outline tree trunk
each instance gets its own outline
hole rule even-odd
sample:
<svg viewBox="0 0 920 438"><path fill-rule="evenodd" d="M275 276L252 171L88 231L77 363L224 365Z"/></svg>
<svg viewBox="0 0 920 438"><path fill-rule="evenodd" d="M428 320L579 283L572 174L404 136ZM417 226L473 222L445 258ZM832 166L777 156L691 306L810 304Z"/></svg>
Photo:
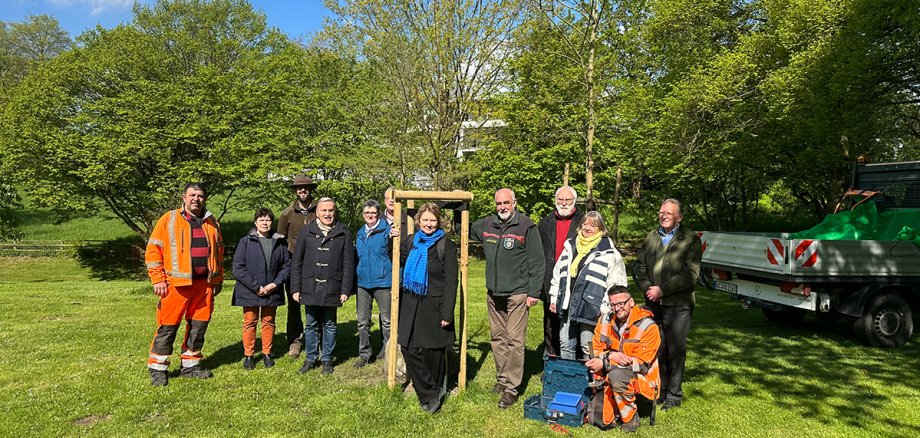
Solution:
<svg viewBox="0 0 920 438"><path fill-rule="evenodd" d="M598 18L596 5L592 1L590 14L589 38L587 44L589 49L586 70L586 82L588 102L588 119L586 147L586 199L589 200L593 199L593 148L596 124L594 77L594 67L596 46Z"/></svg>

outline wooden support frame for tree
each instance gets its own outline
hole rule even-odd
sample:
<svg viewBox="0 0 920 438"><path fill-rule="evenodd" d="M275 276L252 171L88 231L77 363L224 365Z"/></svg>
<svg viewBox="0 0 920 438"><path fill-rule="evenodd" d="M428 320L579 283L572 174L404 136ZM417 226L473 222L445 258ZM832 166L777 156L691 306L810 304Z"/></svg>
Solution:
<svg viewBox="0 0 920 438"><path fill-rule="evenodd" d="M412 202L416 200L435 201L460 201L466 204L465 208L460 209L461 218L460 239L460 298L461 302L459 315L460 341L460 362L458 380L458 386L461 391L466 389L466 376L468 331L467 327L468 289L469 235L469 213L468 206L473 198L473 193L461 191L414 191L390 190L387 194L389 198L395 199L393 228L400 229L402 218L402 200ZM387 383L389 388L394 389L396 382L396 366L399 313L400 283L400 245L397 240L392 246L392 276L390 316L390 334L386 357ZM403 239L407 237L401 235L398 239Z"/></svg>

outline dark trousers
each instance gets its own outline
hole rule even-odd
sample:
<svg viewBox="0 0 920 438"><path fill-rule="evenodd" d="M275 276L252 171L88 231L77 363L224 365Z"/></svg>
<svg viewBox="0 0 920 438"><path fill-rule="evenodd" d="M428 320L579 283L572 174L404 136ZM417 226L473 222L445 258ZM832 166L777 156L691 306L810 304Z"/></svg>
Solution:
<svg viewBox="0 0 920 438"><path fill-rule="evenodd" d="M287 310L286 335L288 346L295 343L303 344L304 328L304 324L302 316L302 307L304 306L297 302L295 302L291 296L290 283L290 279L285 285L287 292Z"/></svg>
<svg viewBox="0 0 920 438"><path fill-rule="evenodd" d="M418 347L410 340L410 347L400 346L406 365L406 372L412 383L421 404L425 404L440 398L446 372L445 360L446 348L433 349Z"/></svg>
<svg viewBox="0 0 920 438"><path fill-rule="evenodd" d="M337 313L338 307L305 305L306 320L304 341L305 363L313 363L319 357L323 363L331 363L333 358L332 355L336 344L337 322Z"/></svg>
<svg viewBox="0 0 920 438"><path fill-rule="evenodd" d="M683 395L681 386L684 372L687 348L687 339L694 306L666 306L655 303L647 303L654 314L654 318L661 331L661 344L658 355L662 388L662 398L681 400Z"/></svg>
<svg viewBox="0 0 920 438"><path fill-rule="evenodd" d="M544 301L543 304L544 314L543 318L544 340L544 355L560 356L560 332L561 328L560 321L558 314L550 311L548 302Z"/></svg>

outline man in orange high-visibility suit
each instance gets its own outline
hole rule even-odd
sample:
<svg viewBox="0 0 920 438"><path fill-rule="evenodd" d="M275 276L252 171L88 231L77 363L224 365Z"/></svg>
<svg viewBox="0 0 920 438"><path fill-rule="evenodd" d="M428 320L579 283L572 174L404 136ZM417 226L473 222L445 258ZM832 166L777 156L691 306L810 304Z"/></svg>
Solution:
<svg viewBox="0 0 920 438"><path fill-rule="evenodd" d="M595 386L595 397L590 404L588 416L592 423L603 429L618 427L625 432L635 432L639 427L639 419L636 413L636 393L653 400L659 396L660 381L657 356L661 341L658 325L654 322L652 312L646 308L636 306L626 287L617 285L607 290L611 311L601 313L593 338L594 357L585 364L592 372L604 379L601 385Z"/></svg>
<svg viewBox="0 0 920 438"><path fill-rule="evenodd" d="M156 312L157 330L151 345L147 362L152 386L166 386L168 382L167 372L174 342L182 319L186 319L186 329L182 347L180 376L204 379L212 377L212 373L200 365L205 334L213 309L214 298L221 290L223 279L223 268L224 246L219 226L216 220L206 208L206 189L199 183L186 184L183 194L183 208L166 212L159 220L148 240L145 258L149 276L153 284L155 294L160 297Z"/></svg>

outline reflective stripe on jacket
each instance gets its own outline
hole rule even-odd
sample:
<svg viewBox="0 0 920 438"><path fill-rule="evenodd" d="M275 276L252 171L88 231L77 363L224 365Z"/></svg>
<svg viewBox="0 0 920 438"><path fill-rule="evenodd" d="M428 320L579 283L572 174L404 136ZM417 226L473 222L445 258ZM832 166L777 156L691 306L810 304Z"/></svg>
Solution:
<svg viewBox="0 0 920 438"><path fill-rule="evenodd" d="M661 341L659 329L653 318L653 313L647 308L640 306L634 306L630 313L622 337L617 331L615 325L615 313L602 314L597 323L592 343L594 352L599 355L611 351L619 351L630 357L634 358L640 370L630 385L635 392L649 399L656 399L659 394L660 382L659 369L657 357Z"/></svg>
<svg viewBox="0 0 920 438"><path fill-rule="evenodd" d="M566 241L560 258L552 269L553 276L548 293L550 298L549 303L557 306L557 314L562 315L564 310L568 310L568 316L572 320L588 324L596 323L602 306L608 302L607 290L616 285L626 286L627 280L625 265L621 255L614 247L612 240L605 236L584 258L584 266L578 273L574 283L569 275L569 268L576 253L575 237Z"/></svg>
<svg viewBox="0 0 920 438"><path fill-rule="evenodd" d="M145 260L148 271L148 275L154 284L167 281L174 286L187 286L192 284L191 242L191 224L184 218L181 208L167 212L159 219L148 240L146 248ZM219 225L211 213L207 212L202 221L202 228L208 241L209 252L208 259L208 282L214 286L223 282L223 269L224 247Z"/></svg>

